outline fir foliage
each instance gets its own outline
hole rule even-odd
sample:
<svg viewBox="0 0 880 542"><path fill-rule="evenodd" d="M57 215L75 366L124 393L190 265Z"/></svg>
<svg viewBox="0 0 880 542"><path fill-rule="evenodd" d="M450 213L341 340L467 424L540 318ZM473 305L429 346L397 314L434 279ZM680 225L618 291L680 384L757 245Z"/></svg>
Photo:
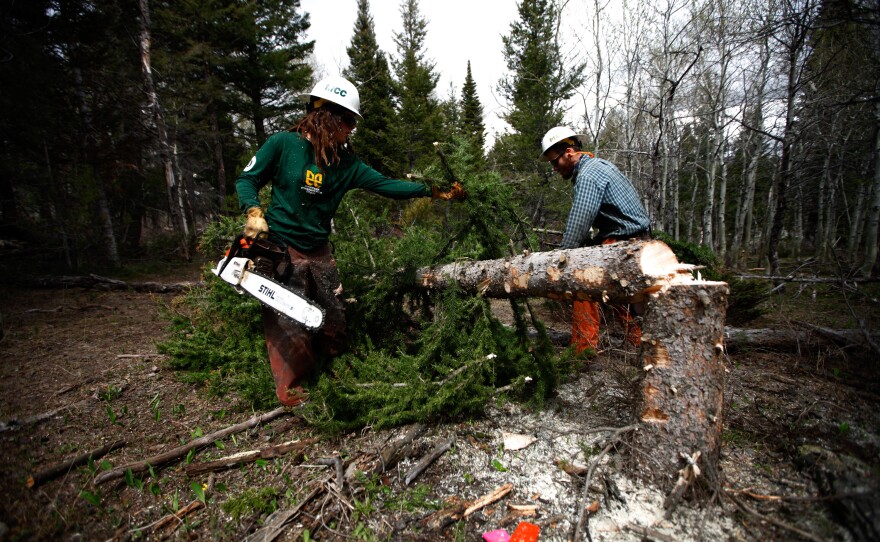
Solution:
<svg viewBox="0 0 880 542"><path fill-rule="evenodd" d="M482 158L482 151L485 144L485 126L483 120L484 111L478 95L475 81L472 74L471 64L468 60L466 75L462 90L461 106L460 131L473 143L476 148L480 150L480 158Z"/></svg>
<svg viewBox="0 0 880 542"><path fill-rule="evenodd" d="M521 232L526 228L512 197L512 188L492 172L473 173L463 165L473 159L473 146L458 138L445 154L468 192L468 199L460 203L414 200L403 214L407 223L390 223L387 214L367 213L362 192L348 194L336 216L333 242L346 300L351 350L318 368L309 387L312 400L304 412L316 426L336 432L363 426L385 427L409 422L477 415L496 397L512 397L538 406L553 391L561 375L562 360L543 332L543 326L518 304L512 304L518 324L512 328L502 325L492 314L489 300L455 291L427 292L415 287L416 269L451 261L496 259L510 254L513 235L533 242ZM237 392L247 407L265 408L274 402L274 390L269 373L259 306L247 296L240 296L224 283L210 276L203 288L197 288L169 310L175 333L160 347L189 381L206 382L211 393ZM241 219L223 219L203 235L201 249L217 253L241 227ZM443 175L438 163L422 172L433 179ZM527 338L528 324L541 330L537 343Z"/></svg>

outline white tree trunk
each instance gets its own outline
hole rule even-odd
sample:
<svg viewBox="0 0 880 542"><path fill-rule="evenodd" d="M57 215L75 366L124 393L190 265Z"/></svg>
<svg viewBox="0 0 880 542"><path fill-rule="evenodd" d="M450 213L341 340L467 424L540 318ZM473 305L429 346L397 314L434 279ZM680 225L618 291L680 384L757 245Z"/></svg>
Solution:
<svg viewBox="0 0 880 542"><path fill-rule="evenodd" d="M140 38L139 42L144 83L148 101L147 105L152 115L152 120L155 125L159 147L159 151L162 161L172 225L175 230L175 234L180 237L180 249L183 257L189 260L189 226L186 219L186 212L183 203L184 195L175 175L173 161L173 153L169 141L165 119L154 84L151 66L151 45L149 0L137 0L141 13L140 26Z"/></svg>

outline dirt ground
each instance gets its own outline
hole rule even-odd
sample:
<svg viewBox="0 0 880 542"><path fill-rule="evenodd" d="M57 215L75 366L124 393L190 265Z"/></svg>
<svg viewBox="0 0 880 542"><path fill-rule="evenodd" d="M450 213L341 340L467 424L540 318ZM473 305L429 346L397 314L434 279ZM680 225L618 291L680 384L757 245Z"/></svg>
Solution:
<svg viewBox="0 0 880 542"><path fill-rule="evenodd" d="M482 533L503 528L512 533L521 520L540 526L540 541L571 540L580 508L590 504L583 540L877 540L880 461L880 395L877 360L867 354L805 344L784 353L745 348L728 357L722 485L704 484L693 497L667 515L661 494L626 467L626 439L601 455L610 433L595 429L629 424L627 385L623 369L634 354L611 344L538 413L507 402L491 405L481 419L427 427L398 461L370 480L349 475L357 469L375 468L380 452L413 427L384 431L364 430L335 438L317 434L294 412L225 438L188 456L192 464L297 439L318 438L303 454L290 454L207 475L186 475L186 460L98 485L92 480L108 468L144 459L254 416L234 399L208 401L197 385L181 383L155 348L168 326L159 311L174 295L74 290L0 290L3 336L0 340L0 488L0 540L126 540L130 539L241 540L299 505L277 540L481 540ZM121 440L125 446L29 489L27 478L65 460ZM439 529L440 510L502 489L511 488L501 499ZM452 446L407 486L404 478L424 455L451 438ZM341 488L327 458L337 458L348 472ZM585 493L583 467L598 462ZM182 519L158 523L176 511ZM206 507L199 500L210 481ZM512 450L514 440L528 445Z"/></svg>

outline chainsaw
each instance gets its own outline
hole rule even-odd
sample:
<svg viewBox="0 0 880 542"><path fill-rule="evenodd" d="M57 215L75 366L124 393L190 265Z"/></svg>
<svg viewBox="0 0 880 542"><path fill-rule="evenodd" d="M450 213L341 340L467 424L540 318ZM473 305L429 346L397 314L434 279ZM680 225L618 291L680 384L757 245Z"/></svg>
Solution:
<svg viewBox="0 0 880 542"><path fill-rule="evenodd" d="M260 256L255 255L260 241L254 241L239 234L235 239L232 246L212 271L218 277L231 285L241 294L246 292L278 313L300 323L309 330L318 330L324 323L324 311L305 297L257 271L267 272L266 266L258 265L254 260L260 261ZM269 274L274 265L268 268Z"/></svg>

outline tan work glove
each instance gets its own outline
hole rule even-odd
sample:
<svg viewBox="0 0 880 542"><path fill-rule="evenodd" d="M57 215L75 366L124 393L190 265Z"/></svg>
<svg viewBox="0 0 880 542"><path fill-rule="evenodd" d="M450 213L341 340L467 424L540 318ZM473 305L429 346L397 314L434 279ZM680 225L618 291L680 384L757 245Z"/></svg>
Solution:
<svg viewBox="0 0 880 542"><path fill-rule="evenodd" d="M244 234L246 238L254 239L264 237L268 234L268 226L264 217L263 210L259 207L253 207L247 210L247 220L244 229Z"/></svg>
<svg viewBox="0 0 880 542"><path fill-rule="evenodd" d="M447 201L458 201L466 199L466 193L462 185L458 181L454 181L449 191L442 191L435 186L432 187L432 198Z"/></svg>

